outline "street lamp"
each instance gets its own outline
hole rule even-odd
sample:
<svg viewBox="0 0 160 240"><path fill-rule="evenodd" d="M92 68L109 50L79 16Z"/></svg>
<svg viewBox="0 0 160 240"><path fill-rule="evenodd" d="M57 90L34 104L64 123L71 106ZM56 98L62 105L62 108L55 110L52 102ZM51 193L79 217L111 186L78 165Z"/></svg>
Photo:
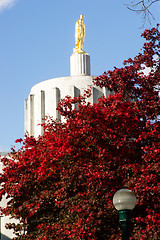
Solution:
<svg viewBox="0 0 160 240"><path fill-rule="evenodd" d="M136 198L134 194L131 190L127 189L121 189L114 194L113 199L113 204L118 211L119 211L120 219L120 221L119 219L122 229L122 239L125 240L129 240L129 230L128 232L129 216L131 211L131 209L132 211L136 204Z"/></svg>

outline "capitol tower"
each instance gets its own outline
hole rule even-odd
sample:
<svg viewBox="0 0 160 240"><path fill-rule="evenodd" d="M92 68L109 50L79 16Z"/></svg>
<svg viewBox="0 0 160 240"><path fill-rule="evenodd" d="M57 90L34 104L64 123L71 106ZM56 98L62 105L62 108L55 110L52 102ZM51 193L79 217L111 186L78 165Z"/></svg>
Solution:
<svg viewBox="0 0 160 240"><path fill-rule="evenodd" d="M30 136L38 137L38 136L43 134L43 127L40 125L44 123L44 118L48 115L54 119L56 119L60 121L64 121L64 118L58 113L57 106L60 101L68 95L72 97L77 97L83 94L85 89L91 88L92 95L87 99L91 104L96 103L100 97L104 95L105 97L112 93L104 88L100 88L92 84L95 76L91 76L90 63L90 56L83 49L85 34L85 30L84 17L82 14L75 25L75 48L73 48L73 53L70 58L70 76L66 77L55 78L43 81L33 86L28 97L25 101L25 132L28 132ZM0 216L0 239L5 240L9 240L15 237L12 231L5 228L6 223L16 223L16 219L10 219L9 216ZM4 197L0 203L0 207L5 207L7 203L8 199ZM0 163L0 174L3 168L2 163ZM77 107L76 105L72 107Z"/></svg>
<svg viewBox="0 0 160 240"><path fill-rule="evenodd" d="M27 131L30 136L38 137L38 136L43 134L43 129L40 125L44 123L44 119L47 115L59 120L63 121L63 119L60 115L57 109L57 106L61 99L68 95L72 97L77 97L83 93L85 89L92 88L92 95L88 100L91 104L96 103L101 96L106 96L110 94L106 89L102 89L94 85L93 84L93 76L91 76L90 60L90 56L83 49L84 40L85 34L85 25L83 21L85 15L80 15L80 19L76 22L75 27L75 48L73 49L73 53L70 58L70 76L66 77L55 78L43 81L33 86L28 97L25 101L25 132Z"/></svg>

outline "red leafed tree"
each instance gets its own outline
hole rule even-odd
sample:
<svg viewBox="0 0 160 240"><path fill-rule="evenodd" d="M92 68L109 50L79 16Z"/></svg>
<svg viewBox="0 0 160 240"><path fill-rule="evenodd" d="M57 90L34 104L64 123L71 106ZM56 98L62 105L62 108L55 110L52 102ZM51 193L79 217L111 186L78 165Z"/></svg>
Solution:
<svg viewBox="0 0 160 240"><path fill-rule="evenodd" d="M67 97L60 103L58 108L60 112L66 119L65 123L49 120L44 127L44 134L37 139L26 136L21 149L17 152L13 151L10 159L3 158L4 171L0 179L1 185L0 196L8 195L8 206L1 210L3 214L10 215L19 220L19 224L8 225L9 228L14 228L18 239L35 239L39 240L62 239L82 239L86 240L93 239L111 239L118 240L121 236L121 231L118 222L118 212L113 208L112 200L114 193L121 188L129 188L134 192L137 198L137 205L132 212L131 233L130 239L159 239L160 234L159 223L160 216L159 211L159 187L160 129L159 115L160 109L160 103L158 95L158 87L160 76L160 34L157 27L146 31L141 35L146 39L142 53L135 57L124 62L124 67L107 72L93 81L98 85L114 91L114 95L100 98L98 103L92 105L86 102L87 97L90 93L88 89L83 96L75 98ZM79 103L79 110L73 109L74 103ZM146 75L144 72L147 67L149 71Z"/></svg>

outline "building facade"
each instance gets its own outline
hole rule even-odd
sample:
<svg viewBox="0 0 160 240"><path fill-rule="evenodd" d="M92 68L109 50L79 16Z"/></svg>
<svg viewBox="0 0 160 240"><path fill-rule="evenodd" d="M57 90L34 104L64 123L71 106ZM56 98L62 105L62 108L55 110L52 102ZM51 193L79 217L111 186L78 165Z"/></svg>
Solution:
<svg viewBox="0 0 160 240"><path fill-rule="evenodd" d="M91 88L92 95L88 100L91 104L96 103L101 96L106 96L112 93L104 88L100 88L94 85L93 82L94 77L91 76L90 63L90 57L87 53L83 51L84 35L84 24L82 24L84 16L82 14L76 24L75 38L76 40L76 46L73 50L73 53L70 58L70 76L66 77L55 78L43 81L33 86L28 97L25 101L25 132L28 132L30 136L38 137L38 136L43 134L43 129L41 125L45 120L45 116L49 116L62 121L64 120L57 110L57 106L61 99L68 95L72 97L77 97L83 94L84 90ZM14 236L12 231L5 228L6 223L13 222L13 219L8 219L10 217L0 216L0 240L11 240ZM0 206L4 207L7 203L7 198L2 198L4 199L0 202ZM83 39L79 37L80 31L82 31L83 35ZM0 161L0 172L2 172L3 167Z"/></svg>
<svg viewBox="0 0 160 240"><path fill-rule="evenodd" d="M93 77L90 73L90 57L88 54L80 53L73 53L70 59L70 76L66 77L55 78L43 81L33 86L30 93L28 97L25 101L25 129L29 134L29 135L37 137L43 133L43 129L40 125L44 123L44 119L47 115L56 119L63 121L63 119L56 108L61 99L68 95L72 97L77 97L83 93L85 89L91 88L92 94L88 100L91 104L96 103L101 96L106 96L110 94L106 89L102 89L94 85L93 84Z"/></svg>

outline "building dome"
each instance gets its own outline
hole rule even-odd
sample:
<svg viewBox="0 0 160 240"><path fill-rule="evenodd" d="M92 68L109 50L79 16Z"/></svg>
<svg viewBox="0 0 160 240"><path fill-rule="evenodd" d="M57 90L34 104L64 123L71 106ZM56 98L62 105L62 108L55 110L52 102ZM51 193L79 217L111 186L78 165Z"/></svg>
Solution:
<svg viewBox="0 0 160 240"><path fill-rule="evenodd" d="M92 104L97 102L100 97L104 95L108 95L105 89L101 89L93 84L93 79L94 77L90 75L90 56L85 53L73 53L70 59L70 70L71 76L65 77L55 78L43 81L33 86L30 93L28 97L25 101L25 130L32 136L38 137L39 135L43 134L43 129L40 124L44 123L44 118L48 115L56 119L63 121L63 119L56 108L61 99L68 95L72 97L77 97L83 93L85 89L92 88L92 94L88 101Z"/></svg>

